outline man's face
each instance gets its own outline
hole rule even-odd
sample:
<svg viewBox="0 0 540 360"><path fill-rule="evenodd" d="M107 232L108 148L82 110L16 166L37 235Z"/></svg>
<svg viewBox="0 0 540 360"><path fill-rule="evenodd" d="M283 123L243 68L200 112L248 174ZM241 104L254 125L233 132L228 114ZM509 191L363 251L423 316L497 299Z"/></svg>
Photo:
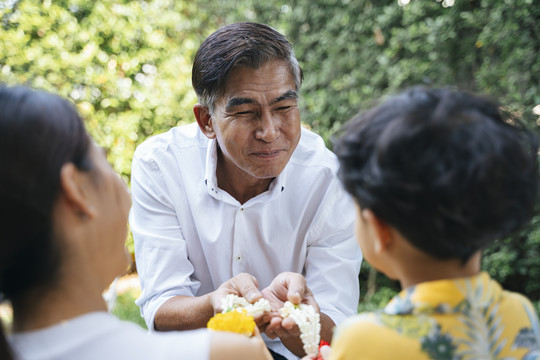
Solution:
<svg viewBox="0 0 540 360"><path fill-rule="evenodd" d="M300 136L300 116L298 106L298 96L293 78L286 63L278 60L267 62L258 69L241 66L233 70L228 78L224 94L216 102L210 122L223 156L222 163L217 162L225 171L232 181L240 181L244 178L261 179L274 178L281 173L299 142Z"/></svg>

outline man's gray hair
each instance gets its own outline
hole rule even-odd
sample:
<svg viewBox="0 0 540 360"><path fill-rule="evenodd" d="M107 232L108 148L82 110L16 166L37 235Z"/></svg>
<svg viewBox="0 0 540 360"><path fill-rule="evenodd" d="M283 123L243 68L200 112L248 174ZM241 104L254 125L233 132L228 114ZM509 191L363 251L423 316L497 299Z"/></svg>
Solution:
<svg viewBox="0 0 540 360"><path fill-rule="evenodd" d="M203 42L195 56L192 73L192 84L198 98L199 103L208 108L212 114L215 103L219 96L223 95L227 78L233 69L239 66L246 66L256 69L269 61L282 60L287 63L295 83L295 90L299 91L303 78L303 72L295 56L292 46L283 35L267 25L256 23L245 22L227 25L219 29L212 34Z"/></svg>

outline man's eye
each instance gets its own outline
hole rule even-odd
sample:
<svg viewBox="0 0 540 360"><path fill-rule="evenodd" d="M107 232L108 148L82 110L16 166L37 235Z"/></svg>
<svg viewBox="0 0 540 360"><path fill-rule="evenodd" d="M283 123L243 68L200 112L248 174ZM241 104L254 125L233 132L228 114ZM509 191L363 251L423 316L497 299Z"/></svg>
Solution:
<svg viewBox="0 0 540 360"><path fill-rule="evenodd" d="M279 111L287 110L291 108L291 106L283 106L276 109Z"/></svg>
<svg viewBox="0 0 540 360"><path fill-rule="evenodd" d="M241 112L237 112L236 115L246 115L254 113L251 111L243 111Z"/></svg>

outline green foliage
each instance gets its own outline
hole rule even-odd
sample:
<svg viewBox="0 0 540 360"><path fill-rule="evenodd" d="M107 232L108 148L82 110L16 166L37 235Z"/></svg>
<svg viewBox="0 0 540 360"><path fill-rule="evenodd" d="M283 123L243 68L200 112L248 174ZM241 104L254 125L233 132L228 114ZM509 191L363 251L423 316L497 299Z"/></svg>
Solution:
<svg viewBox="0 0 540 360"><path fill-rule="evenodd" d="M6 301L7 302L0 302L0 322L1 330L2 330L4 334L10 334L12 329L13 317L13 313L12 308L10 303Z"/></svg>
<svg viewBox="0 0 540 360"><path fill-rule="evenodd" d="M110 163L126 182L130 181L132 156L136 146L149 136L163 132L176 125L193 121L192 108L196 101L195 93L191 89L191 64L199 43L227 20L219 15L231 11L233 4L223 5L216 1L204 5L200 2L104 0L94 1L59 1L14 0L0 2L0 84L24 84L57 93L72 100L86 120L88 130L98 144L108 150ZM127 246L133 249L131 237Z"/></svg>
<svg viewBox="0 0 540 360"><path fill-rule="evenodd" d="M379 288L377 292L375 292L373 296L369 298L362 298L359 303L358 308L358 312L367 312L374 311L378 309L384 308L388 303L398 292L396 289L384 286Z"/></svg>
<svg viewBox="0 0 540 360"><path fill-rule="evenodd" d="M358 312L373 311L384 307L390 300L394 296L401 290L399 283L400 282L392 280L372 267L365 259L362 263L359 275L360 293L360 298L358 308Z"/></svg>
<svg viewBox="0 0 540 360"><path fill-rule="evenodd" d="M533 106L540 104L540 77L533 75L540 73L540 8L532 5L532 0L515 2L484 0L456 1L454 6L445 8L441 2L413 0L406 6L399 6L395 0L369 1L326 0L322 1L296 0L279 7L267 2L263 5L254 5L258 19L283 29L292 41L306 76L303 92L305 96L304 120L327 139L345 121L358 111L372 106L374 100L409 86L420 84L443 86L451 85L497 97L530 124L538 129L536 122L538 117L532 113Z"/></svg>
<svg viewBox="0 0 540 360"><path fill-rule="evenodd" d="M408 5L399 6L397 0L292 0L246 1L102 0L91 1L75 0L0 0L0 82L11 84L26 84L56 92L71 99L86 119L89 130L99 145L109 149L109 161L128 183L134 148L149 136L165 131L171 127L193 121L192 108L197 99L191 88L191 65L195 52L204 38L223 24L240 21L256 21L268 23L290 38L305 74L302 104L303 120L329 142L332 134L354 114L373 105L374 100L414 84L452 85L497 97L514 113L520 116L539 133L539 117L532 112L533 107L540 104L540 10L533 0L478 0L456 1L454 6L444 7L444 2L433 0L411 0ZM538 257L540 220L537 216L532 227L513 240L502 240L486 251L484 268L505 286L526 293L535 301L540 300L540 285L534 284L540 273ZM397 287L378 274L376 288L396 291Z"/></svg>
<svg viewBox="0 0 540 360"><path fill-rule="evenodd" d="M109 159L116 170L129 181L132 154L136 146L150 135L159 133L179 124L193 121L192 108L197 99L191 88L191 63L200 42L223 22L208 24L210 16L192 2L162 1L121 1L111 0L89 1L28 1L16 1L13 8L0 8L2 30L0 34L0 82L11 84L26 84L58 93L73 100L87 121L89 131L100 145L110 150ZM217 2L204 8L210 12L219 8ZM224 5L219 11L227 11L228 7Z"/></svg>
<svg viewBox="0 0 540 360"><path fill-rule="evenodd" d="M122 320L129 321L139 325L144 329L148 329L144 320L141 316L139 307L134 303L139 294L136 289L131 289L119 295L118 294L114 308L112 312L115 316Z"/></svg>
<svg viewBox="0 0 540 360"><path fill-rule="evenodd" d="M497 242L485 251L483 259L483 267L489 274L503 283L505 288L511 290L523 293L534 301L540 301L540 283L535 280L540 278L540 216L536 216L528 227L514 236Z"/></svg>
<svg viewBox="0 0 540 360"><path fill-rule="evenodd" d="M526 294L535 304L537 311L540 311L540 283L535 280L540 278L540 197L536 205L536 215L527 227L516 234L508 238L497 241L484 252L482 268L501 283L504 288ZM537 158L540 165L540 153Z"/></svg>

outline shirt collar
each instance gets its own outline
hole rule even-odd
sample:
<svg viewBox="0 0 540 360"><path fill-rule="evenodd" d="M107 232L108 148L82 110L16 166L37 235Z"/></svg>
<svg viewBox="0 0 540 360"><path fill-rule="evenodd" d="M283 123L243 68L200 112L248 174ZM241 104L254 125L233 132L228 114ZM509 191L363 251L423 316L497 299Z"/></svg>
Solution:
<svg viewBox="0 0 540 360"><path fill-rule="evenodd" d="M481 273L470 277L432 281L421 283L407 288L403 290L392 299L384 309L384 312L391 315L400 315L410 314L417 315L423 313L429 314L436 313L441 314L462 312L464 307L480 309L486 308L495 301L502 295L502 288L496 281L492 280L486 272Z"/></svg>
<svg viewBox="0 0 540 360"><path fill-rule="evenodd" d="M217 168L217 143L216 139L209 139L206 156L205 177L204 181L208 192L210 195L218 200L224 200L228 197L232 197L218 187L216 172ZM273 199L281 194L285 189L285 182L287 169L289 166L289 162L283 170L271 183L268 190L252 199L251 199L245 204L263 201L267 201Z"/></svg>
<svg viewBox="0 0 540 360"><path fill-rule="evenodd" d="M219 200L222 198L219 196L216 173L217 165L217 143L215 139L209 139L206 156L205 178L204 180L208 193L215 198Z"/></svg>

